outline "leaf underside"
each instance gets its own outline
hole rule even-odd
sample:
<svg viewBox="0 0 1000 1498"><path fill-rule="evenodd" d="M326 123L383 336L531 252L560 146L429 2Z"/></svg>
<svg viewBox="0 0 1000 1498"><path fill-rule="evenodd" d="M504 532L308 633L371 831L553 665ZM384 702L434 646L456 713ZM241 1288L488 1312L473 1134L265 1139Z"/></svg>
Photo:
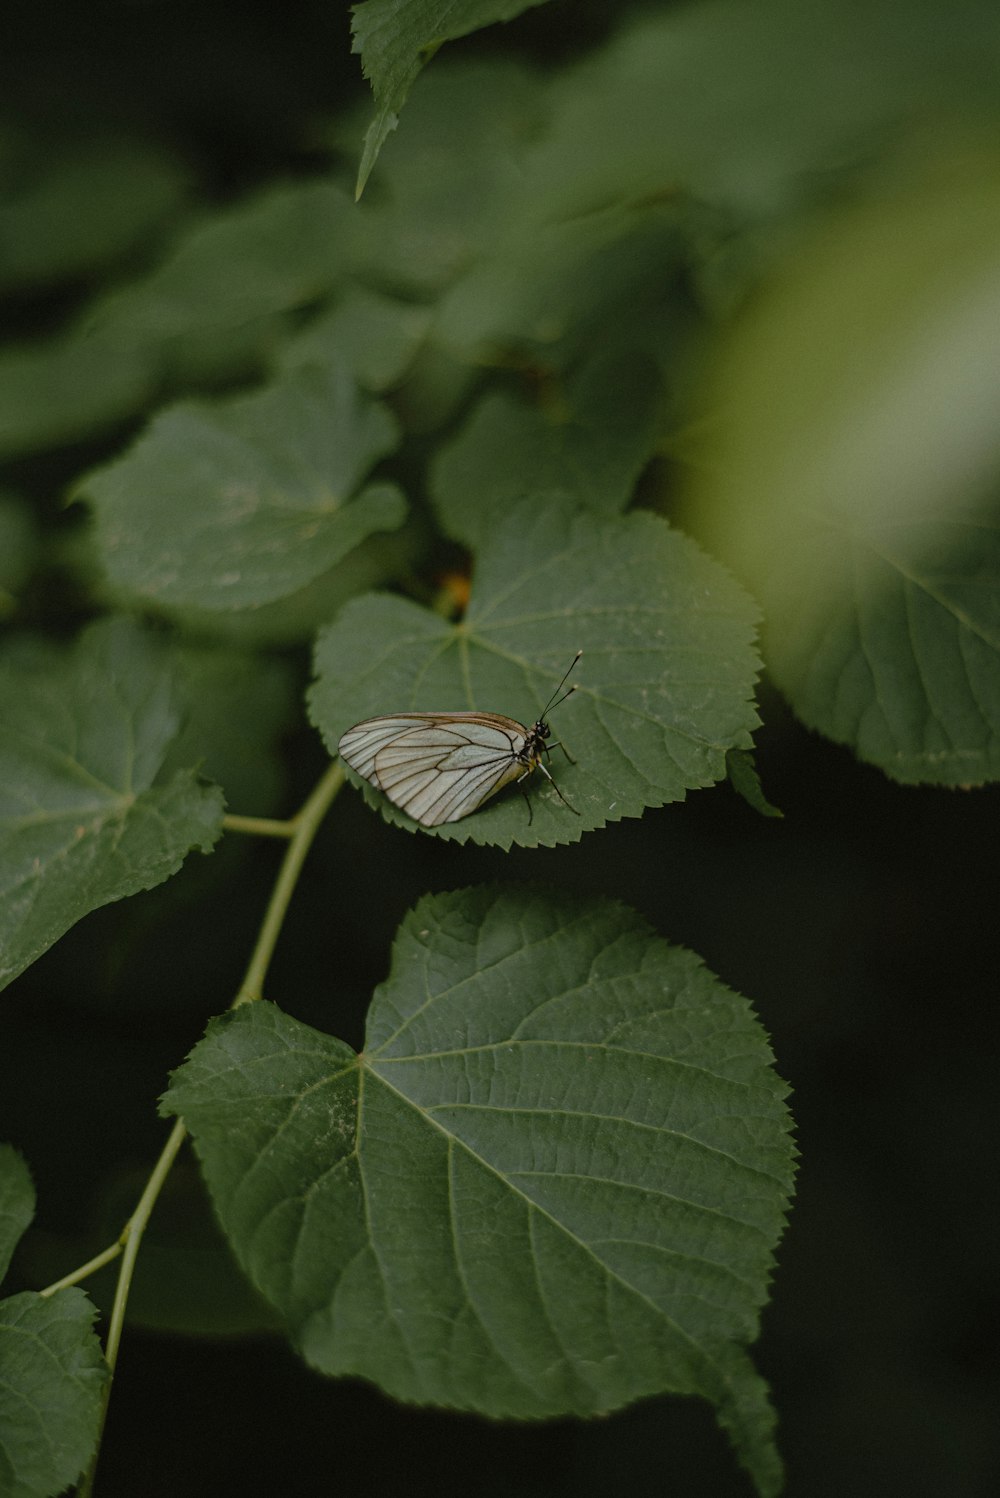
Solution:
<svg viewBox="0 0 1000 1498"><path fill-rule="evenodd" d="M14 645L0 667L0 987L9 982L90 910L160 883L176 871L191 848L209 851L221 829L223 800L217 788L201 784L194 770L178 770L162 782L157 777L182 724L171 670L156 644L125 619L108 619L88 628L68 655L44 646Z"/></svg>
<svg viewBox="0 0 1000 1498"><path fill-rule="evenodd" d="M329 1374L362 1374L399 1398L516 1419L601 1413L657 1391L698 1393L712 1401L763 1492L776 1491L777 1471L766 1392L744 1349L754 1337L792 1178L787 1115L763 1033L744 1000L723 988L695 957L660 941L637 916L609 902L582 903L538 890L485 889L426 898L405 921L397 938L391 976L373 997L363 1054L259 1003L217 1022L175 1077L164 1105L191 1128L220 1219L252 1281L286 1317L308 1360Z"/></svg>

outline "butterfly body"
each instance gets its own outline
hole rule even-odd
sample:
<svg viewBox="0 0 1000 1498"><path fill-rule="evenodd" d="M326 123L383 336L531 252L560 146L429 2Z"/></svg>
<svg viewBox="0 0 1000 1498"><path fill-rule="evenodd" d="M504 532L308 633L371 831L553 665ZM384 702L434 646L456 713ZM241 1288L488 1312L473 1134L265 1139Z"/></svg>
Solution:
<svg viewBox="0 0 1000 1498"><path fill-rule="evenodd" d="M433 827L460 820L511 783L522 781L539 767L555 786L542 758L549 748L550 728L542 715L530 728L502 714L472 711L410 712L372 718L356 724L342 735L338 748L342 760L423 826Z"/></svg>

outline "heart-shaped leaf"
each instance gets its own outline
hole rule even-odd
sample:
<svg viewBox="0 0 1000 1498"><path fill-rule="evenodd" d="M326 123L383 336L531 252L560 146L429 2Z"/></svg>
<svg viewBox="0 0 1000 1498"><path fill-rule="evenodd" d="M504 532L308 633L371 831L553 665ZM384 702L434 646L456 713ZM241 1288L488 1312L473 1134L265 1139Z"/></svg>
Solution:
<svg viewBox="0 0 1000 1498"><path fill-rule="evenodd" d="M200 783L194 770L178 770L162 784L157 779L169 748L182 729L170 664L156 644L127 620L113 618L90 627L69 654L17 641L0 661L0 988L6 984L90 910L162 882L179 868L186 853L196 846L207 853L219 834L223 808L220 790Z"/></svg>
<svg viewBox="0 0 1000 1498"><path fill-rule="evenodd" d="M391 976L373 997L363 1054L261 1003L217 1020L173 1080L164 1105L191 1129L222 1224L251 1280L282 1311L309 1361L330 1374L362 1374L399 1398L517 1418L600 1413L659 1390L699 1394L713 1402L761 1492L776 1492L778 1468L765 1389L748 1358L791 1185L792 1155L787 1116L765 1037L745 1000L725 989L692 954L669 946L622 906L531 890L472 890L426 898L405 921L397 938Z"/></svg>
<svg viewBox="0 0 1000 1498"><path fill-rule="evenodd" d="M76 1288L67 1288L48 1298L28 1291L0 1301L0 1491L8 1498L53 1498L77 1478L93 1452L98 1433L102 1396L107 1370L92 1324L97 1311L84 1293Z"/></svg>
<svg viewBox="0 0 1000 1498"><path fill-rule="evenodd" d="M25 1292L0 1301L0 1492L7 1498L52 1498L76 1478L96 1445L105 1368L100 1346L91 1328L96 1309L81 1290L70 1288L49 1297ZM0 1145L0 1279L6 1271L11 1253L34 1215L35 1195L26 1162L8 1145Z"/></svg>
<svg viewBox="0 0 1000 1498"><path fill-rule="evenodd" d="M577 512L567 503L514 505L500 515L482 542L467 617L455 624L407 601L376 594L351 602L319 639L309 711L333 754L343 731L364 718L416 710L451 711L473 709L505 714L530 727L579 649L584 655L574 674L577 690L559 709L552 728L576 763L550 760L560 788L580 814L574 817L548 785L531 785L532 820L520 798L509 790L466 819L434 830L441 836L502 845L550 845L578 840L582 832L658 806L725 777L727 749L748 746L756 718L751 696L758 663L752 642L755 607L729 575L683 535L648 513L606 520ZM375 791L365 792L389 820L413 828L416 824Z"/></svg>
<svg viewBox="0 0 1000 1498"><path fill-rule="evenodd" d="M35 1200L34 1189L29 1170L21 1155L8 1144L0 1144L0 1282L6 1274L13 1252L34 1214Z"/></svg>
<svg viewBox="0 0 1000 1498"><path fill-rule="evenodd" d="M98 547L112 583L161 604L223 610L263 604L294 592L338 562L367 535L401 525L406 509L402 495L391 485L374 485L353 498L369 468L396 445L396 424L387 409L359 392L345 364L336 360L291 371L261 392L219 403L186 402L160 414L126 456L82 479L79 489L95 506Z"/></svg>
<svg viewBox="0 0 1000 1498"><path fill-rule="evenodd" d="M627 358L602 356L589 362L564 386L556 381L531 404L502 392L486 395L454 441L443 448L431 471L431 487L437 513L446 531L469 546L476 546L497 509L542 490L566 494L582 506L608 515L625 509L639 474L653 453L662 394L658 372L652 362L632 354Z"/></svg>

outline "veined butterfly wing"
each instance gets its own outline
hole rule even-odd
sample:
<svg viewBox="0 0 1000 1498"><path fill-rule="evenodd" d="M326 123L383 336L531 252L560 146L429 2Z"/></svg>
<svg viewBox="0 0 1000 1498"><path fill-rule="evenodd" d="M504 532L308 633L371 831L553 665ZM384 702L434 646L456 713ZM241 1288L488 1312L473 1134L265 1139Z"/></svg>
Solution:
<svg viewBox="0 0 1000 1498"><path fill-rule="evenodd" d="M530 729L505 715L472 711L422 712L382 716L362 721L341 735L338 748L342 760L423 826L433 827L458 820L475 810L513 780L518 781L540 768L566 806L577 815L542 762L550 731L544 715L573 692L558 695L582 653L578 652L538 719Z"/></svg>
<svg viewBox="0 0 1000 1498"><path fill-rule="evenodd" d="M508 784L534 769L533 756L525 754L530 732L516 720L497 714L470 712L438 713L413 713L373 718L352 727L338 742L341 758L415 820L430 828L463 818Z"/></svg>

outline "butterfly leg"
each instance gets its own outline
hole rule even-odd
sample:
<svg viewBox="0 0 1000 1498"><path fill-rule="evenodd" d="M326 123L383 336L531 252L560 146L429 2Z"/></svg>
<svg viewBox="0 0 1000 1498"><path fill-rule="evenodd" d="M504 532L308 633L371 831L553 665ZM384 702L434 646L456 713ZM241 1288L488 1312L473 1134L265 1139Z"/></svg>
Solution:
<svg viewBox="0 0 1000 1498"><path fill-rule="evenodd" d="M524 798L529 814L529 827L533 820L533 811L531 801L523 784L523 782L531 772L532 766L516 779L515 783Z"/></svg>
<svg viewBox="0 0 1000 1498"><path fill-rule="evenodd" d="M569 753L561 741L556 741L551 743L545 743L544 748L545 752L551 752L551 750L557 747L561 749L570 764L576 764L575 760Z"/></svg>
<svg viewBox="0 0 1000 1498"><path fill-rule="evenodd" d="M544 764L539 760L536 767L546 776L559 798L568 809L574 814L579 816L580 812L568 801Z"/></svg>

